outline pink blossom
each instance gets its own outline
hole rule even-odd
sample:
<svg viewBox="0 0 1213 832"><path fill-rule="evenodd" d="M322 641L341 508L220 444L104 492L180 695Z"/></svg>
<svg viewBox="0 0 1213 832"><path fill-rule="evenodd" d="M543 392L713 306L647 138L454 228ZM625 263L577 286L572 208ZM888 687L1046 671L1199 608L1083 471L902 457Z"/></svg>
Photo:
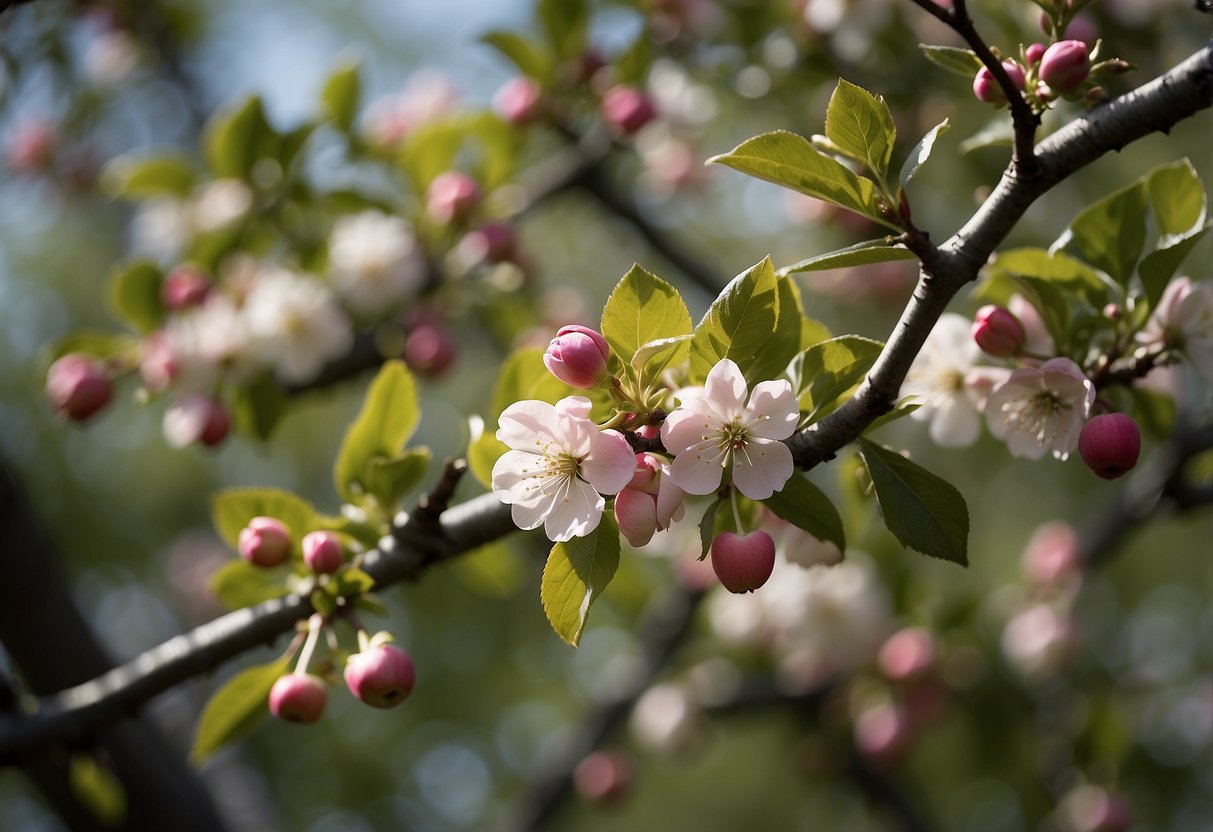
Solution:
<svg viewBox="0 0 1213 832"><path fill-rule="evenodd" d="M731 469L731 480L743 495L756 500L766 499L782 488L794 471L791 453L782 441L794 432L799 417L797 400L787 380L763 381L756 385L747 402L747 384L738 366L730 359L722 359L708 374L704 388L690 388L679 392L680 404L666 419L661 428L661 437L666 450L676 455L671 468L671 476L677 485L690 494L710 494L720 487L723 474Z"/></svg>
<svg viewBox="0 0 1213 832"><path fill-rule="evenodd" d="M670 477L670 463L663 458L653 454L643 453L636 455L636 468L632 480L615 498L614 511L621 532L632 546L640 547L649 543L656 531L668 529L673 522L681 519L684 513L685 492Z"/></svg>
<svg viewBox="0 0 1213 832"><path fill-rule="evenodd" d="M635 457L624 436L613 430L600 431L589 418L591 402L583 397L566 397L555 405L531 400L513 403L502 413L496 437L511 449L499 458L492 472L492 491L504 502L512 505L512 519L521 529L533 529L542 524L549 539L557 542L590 534L598 525L606 502L602 495L614 495L627 485L635 471Z"/></svg>
<svg viewBox="0 0 1213 832"><path fill-rule="evenodd" d="M1080 435L1095 396L1095 388L1070 358L1059 357L1047 361L1040 368L1026 367L1015 370L1006 381L992 392L986 406L986 416L989 429L995 437L1005 441L1013 456L1038 459L1050 451L1056 458L1064 459L1077 447Z"/></svg>
<svg viewBox="0 0 1213 832"><path fill-rule="evenodd" d="M1150 347L1169 348L1183 351L1194 366L1207 378L1213 379L1213 284L1207 283L1196 284L1185 276L1174 279L1167 285L1146 326L1138 336L1139 341Z"/></svg>

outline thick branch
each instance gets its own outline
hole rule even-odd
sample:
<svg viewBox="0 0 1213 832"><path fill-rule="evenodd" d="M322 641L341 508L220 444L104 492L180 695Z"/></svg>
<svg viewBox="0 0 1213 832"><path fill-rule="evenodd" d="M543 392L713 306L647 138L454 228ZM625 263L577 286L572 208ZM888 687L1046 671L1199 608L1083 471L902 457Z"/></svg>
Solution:
<svg viewBox="0 0 1213 832"><path fill-rule="evenodd" d="M797 464L807 469L832 458L836 451L859 436L876 418L891 409L915 356L954 295L977 276L985 262L1037 198L1065 179L1111 150L1117 150L1154 132L1166 132L1186 118L1213 105L1213 45L1207 45L1179 65L1153 81L1080 117L1041 142L1037 149L1038 174L1026 179L1011 164L995 189L967 224L941 246L934 262L925 262L918 286L895 327L883 353L853 398L833 413L787 441Z"/></svg>

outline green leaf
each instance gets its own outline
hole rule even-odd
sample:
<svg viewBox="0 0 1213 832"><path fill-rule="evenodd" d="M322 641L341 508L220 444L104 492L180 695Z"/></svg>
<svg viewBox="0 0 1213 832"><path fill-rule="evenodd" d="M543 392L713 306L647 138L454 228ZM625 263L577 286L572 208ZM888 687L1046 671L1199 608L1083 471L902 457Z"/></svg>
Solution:
<svg viewBox="0 0 1213 832"><path fill-rule="evenodd" d="M858 336L848 335L834 338L808 348L792 361L791 372L801 411L808 413L807 422L812 422L829 412L840 398L859 383L877 360L884 346L882 342Z"/></svg>
<svg viewBox="0 0 1213 832"><path fill-rule="evenodd" d="M971 81L983 65L979 57L972 50L961 48L923 44L918 46L930 63L948 71L967 78Z"/></svg>
<svg viewBox="0 0 1213 832"><path fill-rule="evenodd" d="M1064 347L1068 344L1070 312L1065 293L1055 284L1043 279L1025 275L1010 274L1018 290L1040 315L1059 353L1064 354Z"/></svg>
<svg viewBox="0 0 1213 832"><path fill-rule="evenodd" d="M825 493L801 474L795 472L781 490L762 502L777 516L807 532L819 540L833 542L841 552L845 552L846 546L844 527L839 513Z"/></svg>
<svg viewBox="0 0 1213 832"><path fill-rule="evenodd" d="M894 230L901 230L881 213L875 184L871 180L857 175L836 160L820 152L804 137L785 131L773 131L748 140L728 153L713 157L707 162L726 165L747 174L791 189L863 215Z"/></svg>
<svg viewBox="0 0 1213 832"><path fill-rule="evenodd" d="M253 166L259 159L275 155L278 139L265 117L263 106L259 96L249 96L239 106L218 113L208 123L204 131L203 144L204 153L208 166L217 176L226 177L248 178Z"/></svg>
<svg viewBox="0 0 1213 832"><path fill-rule="evenodd" d="M140 345L140 340L124 333L117 333L107 330L82 329L74 331L56 342L44 355L46 367L55 359L71 352L81 352L99 358L106 359L124 355L136 355Z"/></svg>
<svg viewBox="0 0 1213 832"><path fill-rule="evenodd" d="M385 363L369 387L361 411L346 432L334 465L334 481L339 494L346 502L355 502L359 494L369 490L370 465L379 458L394 459L400 454L407 440L413 435L421 416L415 381L403 362L395 360Z"/></svg>
<svg viewBox="0 0 1213 832"><path fill-rule="evenodd" d="M491 471L497 459L509 449L495 438L500 415L511 403L524 400L536 400L553 403L564 397L578 392L556 378L547 370L542 361L544 351L537 348L523 348L512 353L503 364L498 376L489 412L486 416L480 434L473 437L468 450L469 469L486 488L491 487Z"/></svg>
<svg viewBox="0 0 1213 832"><path fill-rule="evenodd" d="M193 746L190 756L194 764L200 764L221 747L249 733L268 713L268 696L276 680L287 672L292 657L287 656L270 663L249 668L237 674L212 695L203 710L196 728Z"/></svg>
<svg viewBox="0 0 1213 832"><path fill-rule="evenodd" d="M349 61L340 65L330 74L325 83L321 95L321 99L324 115L334 123L342 132L348 132L352 126L358 111L361 89L359 62Z"/></svg>
<svg viewBox="0 0 1213 832"><path fill-rule="evenodd" d="M1014 143L1014 127L1008 118L998 114L974 134L960 143L958 148L961 153L966 155L976 150L994 147L1011 147Z"/></svg>
<svg viewBox="0 0 1213 832"><path fill-rule="evenodd" d="M142 334L150 333L159 327L165 318L166 310L162 298L163 275L159 267L151 261L139 260L120 266L114 274L109 285L109 300L116 314Z"/></svg>
<svg viewBox="0 0 1213 832"><path fill-rule="evenodd" d="M331 591L325 591L331 589L332 584L328 584L325 589L315 589L309 596L309 600L313 608L317 613L326 618L334 617L339 609L335 598Z"/></svg>
<svg viewBox="0 0 1213 832"><path fill-rule="evenodd" d="M676 363L687 352L682 347L695 336L692 332L682 335L650 341L637 350L630 363L637 372L650 379L671 363ZM659 356L661 360L655 361Z"/></svg>
<svg viewBox="0 0 1213 832"><path fill-rule="evenodd" d="M552 55L541 46L512 31L504 30L494 30L480 37L481 41L492 47L510 61L524 75L541 80L550 80L553 73L554 66Z"/></svg>
<svg viewBox="0 0 1213 832"><path fill-rule="evenodd" d="M693 383L701 383L716 364L726 358L733 360L750 383L772 378L783 370L799 342L799 332L792 344L781 343L781 338L774 337L779 319L779 288L770 259L766 258L731 281L724 289L695 329L695 334L690 347L690 378ZM780 366L772 373L769 369L779 362L779 355L787 353Z"/></svg>
<svg viewBox="0 0 1213 832"><path fill-rule="evenodd" d="M710 552L710 548L716 532L716 517L719 510L725 501L724 497L717 497L706 507L699 524L699 530L701 545L700 561L704 560Z"/></svg>
<svg viewBox="0 0 1213 832"><path fill-rule="evenodd" d="M258 567L243 560L233 560L226 563L212 574L208 581L208 587L226 609L233 610L255 605L264 601L289 594L290 589L285 585L283 571Z"/></svg>
<svg viewBox="0 0 1213 832"><path fill-rule="evenodd" d="M102 172L100 179L100 186L104 192L115 198L142 199L167 196L181 198L188 197L197 183L198 173L187 157L174 154L160 154L141 158L121 157L108 164Z"/></svg>
<svg viewBox="0 0 1213 832"><path fill-rule="evenodd" d="M578 645L586 624L589 609L613 578L618 566L620 552L619 533L611 513L607 512L603 516L598 528L588 536L554 544L543 571L541 587L541 601L551 626L562 639L574 647Z"/></svg>
<svg viewBox="0 0 1213 832"><path fill-rule="evenodd" d="M381 506L392 508L398 505L405 495L419 484L425 475L432 456L429 448L419 447L406 450L403 454L391 459L383 458L373 458L367 470L365 485L368 492L374 495Z"/></svg>
<svg viewBox="0 0 1213 832"><path fill-rule="evenodd" d="M1127 286L1144 246L1146 231L1146 190L1141 180L1094 203L1083 210L1050 248L1051 253L1063 249L1073 252L1087 262L1102 270L1122 286Z"/></svg>
<svg viewBox="0 0 1213 832"><path fill-rule="evenodd" d="M950 128L950 120L946 119L929 130L910 152L902 166L899 176L899 184L903 188L911 181L921 167L928 160L939 137Z"/></svg>
<svg viewBox="0 0 1213 832"><path fill-rule="evenodd" d="M274 488L255 488L243 487L223 490L213 495L211 502L213 526L226 544L234 550L238 549L238 535L253 517L266 516L278 518L287 527L296 543L308 532L317 528L317 515L313 506L301 497L288 491Z"/></svg>
<svg viewBox="0 0 1213 832"><path fill-rule="evenodd" d="M1068 291L1081 295L1089 305L1097 309L1102 307L1107 298L1108 286L1094 269L1082 262L1060 252L1051 253L1047 250L1036 248L1019 248L998 253L986 268L992 278L1021 276L1034 278L1059 285Z"/></svg>
<svg viewBox="0 0 1213 832"><path fill-rule="evenodd" d="M1168 439L1173 433L1177 409L1175 400L1170 396L1135 385L1130 388L1133 402L1133 416L1149 434L1159 439Z"/></svg>
<svg viewBox="0 0 1213 832"><path fill-rule="evenodd" d="M275 379L272 373L262 372L244 385L235 389L231 405L234 422L239 432L253 436L262 441L268 440L288 409L287 396L281 385Z"/></svg>
<svg viewBox="0 0 1213 832"><path fill-rule="evenodd" d="M585 0L539 0L536 10L541 27L557 55L562 58L579 57L584 49L589 18L589 10Z"/></svg>
<svg viewBox="0 0 1213 832"><path fill-rule="evenodd" d="M601 320L602 333L611 349L622 363L632 362L640 350L660 340L692 333L692 321L684 301L674 287L635 264L618 283L607 300ZM686 347L668 351L663 361L649 368L649 377L655 377L671 362L685 353ZM661 352L663 348L651 351L653 355Z"/></svg>
<svg viewBox="0 0 1213 832"><path fill-rule="evenodd" d="M827 138L851 156L860 160L882 181L886 175L896 136L896 130L890 110L882 97L871 93L840 78L827 107L825 126Z"/></svg>
<svg viewBox="0 0 1213 832"><path fill-rule="evenodd" d="M652 62L651 51L651 35L646 31L641 31L630 46L613 61L616 74L616 83L642 87Z"/></svg>
<svg viewBox="0 0 1213 832"><path fill-rule="evenodd" d="M341 597L352 597L361 595L371 591L375 583L373 577L360 569L350 566L340 570L335 574L332 584L335 594Z"/></svg>
<svg viewBox="0 0 1213 832"><path fill-rule="evenodd" d="M967 566L968 509L960 492L948 482L889 449L862 438L858 440L860 453L870 475L886 526L901 543L924 554Z"/></svg>
<svg viewBox="0 0 1213 832"><path fill-rule="evenodd" d="M781 277L794 273L868 265L877 263L901 260L915 259L915 255L902 245L890 245L888 238L879 238L854 244L845 248L812 257L780 269L777 273Z"/></svg>
<svg viewBox="0 0 1213 832"><path fill-rule="evenodd" d="M71 791L79 801L104 828L117 828L123 826L127 815L127 794L122 782L113 771L97 762L92 755L78 752L72 755L68 772Z"/></svg>
<svg viewBox="0 0 1213 832"><path fill-rule="evenodd" d="M1154 251L1147 255L1137 267L1150 309L1156 305L1170 279L1191 250L1203 239L1209 229L1207 225L1207 195L1198 174L1186 158L1171 164L1155 168L1145 178L1147 193L1159 235Z"/></svg>

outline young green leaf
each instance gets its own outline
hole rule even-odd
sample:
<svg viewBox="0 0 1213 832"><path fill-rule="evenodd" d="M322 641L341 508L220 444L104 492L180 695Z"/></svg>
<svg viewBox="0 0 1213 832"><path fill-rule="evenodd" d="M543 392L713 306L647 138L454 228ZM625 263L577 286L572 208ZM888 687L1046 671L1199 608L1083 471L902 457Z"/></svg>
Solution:
<svg viewBox="0 0 1213 832"><path fill-rule="evenodd" d="M834 159L820 152L804 137L785 131L773 131L748 140L729 152L710 158L707 162L726 165L747 174L825 201L867 217L896 231L901 230L881 212L875 184L869 179L859 176Z"/></svg>
<svg viewBox="0 0 1213 832"><path fill-rule="evenodd" d="M1155 250L1142 259L1138 269L1150 309L1156 305L1170 279L1191 250L1204 238L1210 226L1206 225L1207 215L1207 195L1198 174L1186 158L1174 163L1156 168L1146 175L1146 190L1159 235Z"/></svg>
<svg viewBox="0 0 1213 832"><path fill-rule="evenodd" d="M895 452L861 437L859 441L861 456L869 472L886 526L901 543L924 554L967 566L968 509L960 492L948 482Z"/></svg>
<svg viewBox="0 0 1213 832"><path fill-rule="evenodd" d="M367 491L375 496L381 506L389 508L395 508L407 493L417 486L425 475L432 456L431 452L428 448L418 447L408 449L394 458L379 457L371 460L367 468L365 483Z"/></svg>
<svg viewBox="0 0 1213 832"><path fill-rule="evenodd" d="M919 48L931 63L950 72L972 80L978 71L983 65L979 57L972 50L961 48L923 44L919 44Z"/></svg>
<svg viewBox="0 0 1213 832"><path fill-rule="evenodd" d="M385 363L370 385L361 411L347 430L334 465L334 479L338 492L345 501L354 502L360 492L367 491L371 464L379 458L392 459L397 457L415 430L421 416L415 381L403 362L395 360Z"/></svg>
<svg viewBox="0 0 1213 832"><path fill-rule="evenodd" d="M684 302L676 288L635 264L619 282L608 298L602 316L602 333L615 355L625 364L631 362L640 350L656 341L692 333L692 320ZM650 375L656 375L671 361L684 352L685 347L668 352L660 366L650 367Z"/></svg>
<svg viewBox="0 0 1213 832"><path fill-rule="evenodd" d="M827 106L825 126L827 138L851 156L860 159L881 182L886 176L896 136L892 115L883 98L840 78Z"/></svg>
<svg viewBox="0 0 1213 832"><path fill-rule="evenodd" d="M536 10L539 21L544 32L557 55L563 58L572 58L580 55L585 47L587 29L589 21L589 11L586 0L539 0Z"/></svg>
<svg viewBox="0 0 1213 832"><path fill-rule="evenodd" d="M762 502L769 509L779 517L805 531L819 540L832 542L844 553L846 548L845 533L842 520L836 508L823 491L799 473L794 473L781 490Z"/></svg>
<svg viewBox="0 0 1213 832"><path fill-rule="evenodd" d="M1146 191L1143 181L1140 180L1095 202L1080 213L1050 248L1052 254L1062 249L1070 251L1106 273L1121 286L1127 286L1143 249L1146 235Z"/></svg>
<svg viewBox="0 0 1213 832"><path fill-rule="evenodd" d="M234 424L239 432L253 436L263 441L268 440L275 428L287 411L287 396L281 385L270 372L262 372L244 385L236 388L232 396L231 407Z"/></svg>
<svg viewBox="0 0 1213 832"><path fill-rule="evenodd" d="M915 255L903 246L890 244L887 238L878 238L857 243L848 247L812 257L782 268L776 274L781 277L795 273L868 265L877 263L901 260L915 259Z"/></svg>
<svg viewBox="0 0 1213 832"><path fill-rule="evenodd" d="M220 491L212 497L212 520L217 533L233 550L237 549L239 533L253 517L266 516L278 518L287 527L296 542L300 541L303 535L317 527L317 515L313 506L301 497L290 492L273 488L233 488Z"/></svg>
<svg viewBox="0 0 1213 832"><path fill-rule="evenodd" d="M127 816L127 794L122 782L110 768L102 765L89 753L78 752L71 755L68 778L72 793L100 824L100 828L121 828Z"/></svg>
<svg viewBox="0 0 1213 832"><path fill-rule="evenodd" d="M611 513L607 512L603 516L598 528L588 536L554 544L543 571L541 587L541 601L551 626L562 639L574 647L578 645L586 624L589 609L613 578L618 566L620 552L619 533Z"/></svg>
<svg viewBox="0 0 1213 832"><path fill-rule="evenodd" d="M939 137L950 128L950 121L945 118L942 122L936 125L928 131L910 152L903 164L899 176L899 184L903 189L916 174L922 165L928 160Z"/></svg>
<svg viewBox="0 0 1213 832"><path fill-rule="evenodd" d="M119 267L111 279L109 290L109 300L116 314L142 334L152 332L162 324L166 311L162 298L163 275L159 267L151 261L138 260Z"/></svg>
<svg viewBox="0 0 1213 832"><path fill-rule="evenodd" d="M706 507L699 524L699 530L701 545L701 553L698 560L704 560L710 552L710 547L715 535L716 523L716 518L719 510L726 500L722 497L717 497Z"/></svg>
<svg viewBox="0 0 1213 832"><path fill-rule="evenodd" d="M268 696L276 680L287 672L291 657L287 656L270 663L249 668L237 674L212 695L203 710L196 728L193 746L190 756L194 764L200 764L221 747L249 733L268 713Z"/></svg>
<svg viewBox="0 0 1213 832"><path fill-rule="evenodd" d="M808 348L793 360L790 368L801 412L807 412L810 423L831 410L840 397L860 382L879 356L884 346L881 342L853 335L848 335L831 339Z"/></svg>
<svg viewBox="0 0 1213 832"><path fill-rule="evenodd" d="M773 378L782 372L799 344L799 316L795 316L796 322L795 333L789 328L780 328L780 288L768 257L737 277L728 284L695 329L690 348L690 380L695 383L703 382L711 368L725 358L733 360L750 383Z"/></svg>
<svg viewBox="0 0 1213 832"><path fill-rule="evenodd" d="M233 610L255 605L263 601L289 594L289 589L284 583L282 571L257 567L239 558L226 563L212 574L207 583L208 587L226 609Z"/></svg>
<svg viewBox="0 0 1213 832"><path fill-rule="evenodd" d="M104 192L115 198L142 199L164 196L182 198L189 196L197 182L198 174L192 162L184 156L163 154L137 158L121 157L108 164L101 173L99 185Z"/></svg>
<svg viewBox="0 0 1213 832"><path fill-rule="evenodd" d="M262 158L275 156L280 140L266 119L260 96L249 96L240 105L216 114L207 124L203 138L204 155L211 171L221 177L247 178L256 162Z"/></svg>
<svg viewBox="0 0 1213 832"><path fill-rule="evenodd" d="M540 80L550 80L554 69L554 62L551 53L539 45L514 32L507 30L494 30L480 37L481 41L495 49L512 63L524 75Z"/></svg>
<svg viewBox="0 0 1213 832"><path fill-rule="evenodd" d="M330 75L324 85L321 95L321 100L325 116L329 119L343 132L348 132L353 124L358 111L361 89L359 66L358 61L348 61L338 66Z"/></svg>
<svg viewBox="0 0 1213 832"><path fill-rule="evenodd" d="M1083 297L1090 306L1097 309L1101 308L1106 300L1109 286L1093 268L1061 252L1052 252L1037 248L1019 248L998 253L986 268L991 279L1025 276L1057 284L1067 290Z"/></svg>

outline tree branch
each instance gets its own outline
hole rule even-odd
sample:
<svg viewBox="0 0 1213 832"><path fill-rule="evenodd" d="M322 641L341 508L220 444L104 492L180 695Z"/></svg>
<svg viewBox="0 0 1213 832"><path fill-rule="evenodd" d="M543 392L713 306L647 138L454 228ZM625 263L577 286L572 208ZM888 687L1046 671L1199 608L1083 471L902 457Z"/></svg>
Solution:
<svg viewBox="0 0 1213 832"><path fill-rule="evenodd" d="M1167 132L1184 119L1213 105L1213 44L1208 44L1176 67L1152 81L1081 116L1041 142L1037 149L1038 173L1028 179L1011 164L994 190L966 225L940 246L933 262L924 262L918 285L889 338L884 351L852 399L830 415L787 440L797 464L807 469L832 458L838 449L857 438L874 420L892 408L909 368L938 319L961 288L976 279L981 268L1036 199L1079 170L1104 155L1155 132Z"/></svg>
<svg viewBox="0 0 1213 832"><path fill-rule="evenodd" d="M1040 176L1022 179L1012 165L972 220L940 247L934 263L926 263L917 288L881 356L853 399L833 414L788 440L798 464L807 468L829 458L892 406L912 360L952 297L976 275L989 256L1035 199L1066 177L1108 152L1156 131L1166 131L1181 120L1213 104L1213 47L1207 46L1175 68L1137 90L1100 107L1054 134L1039 145ZM307 599L292 595L224 616L161 645L94 680L41 699L36 715L0 718L0 763L45 743L85 737L105 725L129 716L150 698L259 644L271 642L313 611ZM395 525L394 534L366 557L364 566L380 588L413 576L424 569L512 532L510 509L489 493L448 509L441 515L438 533L404 516Z"/></svg>

